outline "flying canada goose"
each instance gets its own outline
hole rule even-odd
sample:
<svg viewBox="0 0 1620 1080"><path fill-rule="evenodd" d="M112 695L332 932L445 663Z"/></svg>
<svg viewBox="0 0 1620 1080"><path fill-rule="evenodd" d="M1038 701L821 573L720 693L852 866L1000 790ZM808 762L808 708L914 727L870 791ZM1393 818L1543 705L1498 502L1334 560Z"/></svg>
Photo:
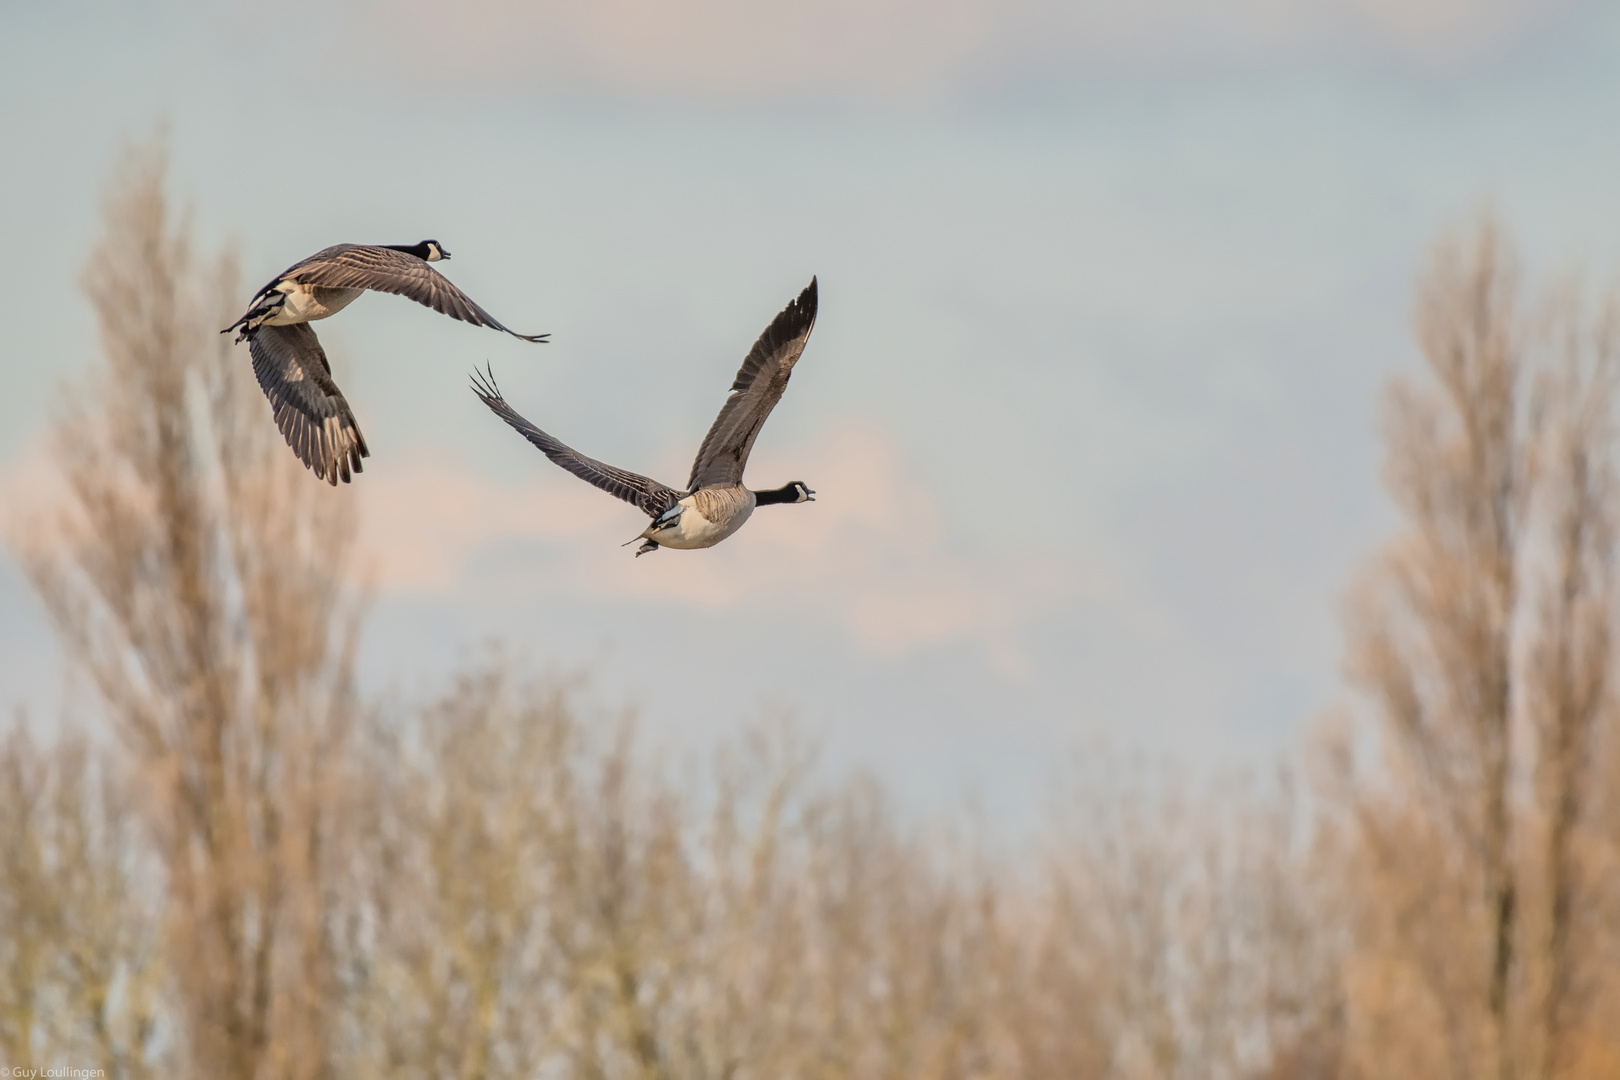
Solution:
<svg viewBox="0 0 1620 1080"><path fill-rule="evenodd" d="M817 311L817 284L815 279L771 323L751 349L736 376L726 400L697 453L686 490L679 492L651 479L585 457L525 420L503 399L492 378L475 372L473 388L486 405L557 464L589 483L636 506L654 520L637 538L643 541L636 556L664 547L687 549L711 547L738 531L757 505L812 502L815 493L799 480L774 490L751 491L740 482L757 434L782 394L812 329Z"/></svg>
<svg viewBox="0 0 1620 1080"><path fill-rule="evenodd" d="M367 290L403 295L452 318L509 333L526 341L544 342L550 335L523 335L512 332L427 264L451 257L435 239L412 246L339 244L322 250L285 270L256 294L244 315L221 333L240 328L236 341L248 340L255 374L272 407L278 428L301 461L317 475L335 485L362 471L361 459L370 453L347 402L331 377L330 365L309 322L334 315Z"/></svg>

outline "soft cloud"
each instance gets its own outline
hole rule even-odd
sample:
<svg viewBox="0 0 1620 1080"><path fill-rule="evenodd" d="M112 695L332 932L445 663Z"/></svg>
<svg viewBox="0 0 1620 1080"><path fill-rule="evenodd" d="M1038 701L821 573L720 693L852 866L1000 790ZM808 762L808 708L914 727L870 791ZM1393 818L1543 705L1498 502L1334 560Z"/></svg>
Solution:
<svg viewBox="0 0 1620 1080"><path fill-rule="evenodd" d="M40 433L25 443L14 457L0 463L0 542L25 546L36 541L34 531L56 503L56 497L60 490L61 476L54 461L46 434Z"/></svg>
<svg viewBox="0 0 1620 1080"><path fill-rule="evenodd" d="M392 72L437 94L454 85L565 94L722 100L927 99L968 89L1064 75L1152 72L1361 54L1394 58L1421 68L1446 68L1496 54L1533 25L1574 8L1579 0L1140 0L1134 3L1063 0L824 0L815 4L737 0L596 0L586 4L546 0L463 0L451 6L429 0L352 0L343 8L320 3L322 22L343 12L330 39L349 70L364 57L372 58L371 74Z"/></svg>
<svg viewBox="0 0 1620 1080"><path fill-rule="evenodd" d="M818 492L814 505L757 510L744 529L717 548L700 551L661 551L639 559L623 543L646 526L639 512L552 467L536 453L534 477L517 485L493 481L465 466L410 449L367 471L345 490L360 503L360 578L385 593L448 596L474 601L568 594L729 613L771 606L838 622L860 645L885 655L961 639L979 642L993 666L1008 677L1023 677L1030 667L1018 639L1021 623L1080 591L1081 582L1063 565L1029 556L1010 566L971 560L953 548L934 499L908 470L892 437L871 424L844 420L792 454L756 452L749 474L764 485L802 478ZM0 468L0 535L20 541L39 513L59 500L61 480L42 435Z"/></svg>
<svg viewBox="0 0 1620 1080"><path fill-rule="evenodd" d="M701 551L663 551L638 559L620 545L646 525L639 512L585 485L536 456L535 478L520 485L501 485L458 467L424 460L367 473L355 487L362 500L363 544L380 588L403 592L535 596L561 592L729 612L767 605L838 620L863 646L890 653L961 638L981 641L999 668L1016 675L1024 665L1015 641L1018 624L1034 611L1057 602L1076 587L1065 569L1024 560L1014 571L974 564L953 549L934 501L907 471L892 438L866 423L840 422L790 457L758 452L749 473L766 485L802 478L819 493L812 506L760 509L743 530L717 548Z"/></svg>

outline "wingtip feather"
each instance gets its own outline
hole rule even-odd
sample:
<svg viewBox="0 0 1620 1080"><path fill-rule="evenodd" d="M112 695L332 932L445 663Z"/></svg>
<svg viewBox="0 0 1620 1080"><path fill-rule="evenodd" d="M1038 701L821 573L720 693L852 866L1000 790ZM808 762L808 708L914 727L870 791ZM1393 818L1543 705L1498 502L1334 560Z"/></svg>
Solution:
<svg viewBox="0 0 1620 1080"><path fill-rule="evenodd" d="M818 280L814 275L811 281L782 313L779 317L780 323L787 324L782 329L788 329L794 334L813 324L818 312Z"/></svg>

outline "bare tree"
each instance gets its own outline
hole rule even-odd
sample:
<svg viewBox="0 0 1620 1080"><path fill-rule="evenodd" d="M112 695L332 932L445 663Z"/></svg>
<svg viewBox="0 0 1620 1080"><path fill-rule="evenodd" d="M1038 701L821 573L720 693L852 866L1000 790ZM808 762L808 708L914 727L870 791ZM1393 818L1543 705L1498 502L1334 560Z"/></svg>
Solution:
<svg viewBox="0 0 1620 1080"><path fill-rule="evenodd" d="M0 742L0 1057L15 1065L96 1067L113 1077L156 1076L165 1066L158 1025L165 1001L160 926L161 887L130 812L135 803L129 787L85 738L69 731L42 749L20 722Z"/></svg>
<svg viewBox="0 0 1620 1080"><path fill-rule="evenodd" d="M1324 857L1313 821L1299 806L1288 769L1270 783L1237 777L1197 779L1173 768L1149 769L1105 752L1073 773L1056 811L1054 841L1043 862L1048 880L1048 912L1033 974L1041 996L1062 1010L1031 1042L1043 1075L1223 1078L1281 1076L1326 1080L1340 1075L1342 910L1324 880L1333 863Z"/></svg>
<svg viewBox="0 0 1620 1080"><path fill-rule="evenodd" d="M232 309L236 268L230 256L199 265L184 222L174 222L165 197L163 150L150 148L125 155L106 205L106 232L85 273L85 285L100 324L105 365L77 390L55 426L53 447L66 495L21 538L18 551L74 663L95 685L108 722L130 754L146 794L142 808L166 876L168 966L178 990L190 1067L199 1074L225 1077L316 1076L324 1069L327 994L321 891L317 883L332 748L347 738L356 619L345 575L353 517L342 500L306 478L278 441L242 363L217 334Z"/></svg>
<svg viewBox="0 0 1620 1080"><path fill-rule="evenodd" d="M499 664L464 676L435 706L362 740L354 796L353 904L339 949L349 1011L341 1044L344 1071L364 1075L529 1076L546 1072L597 1078L956 1077L999 1075L1016 1056L1009 1009L1022 993L993 875L958 863L953 876L926 837L899 829L878 786L868 779L819 790L809 783L810 756L782 730L761 730L721 749L712 768L681 770L679 783L619 725L591 733L556 686L518 681Z"/></svg>
<svg viewBox="0 0 1620 1080"><path fill-rule="evenodd" d="M1354 625L1354 672L1382 709L1394 771L1409 782L1420 813L1443 850L1459 854L1480 898L1461 912L1481 924L1477 993L1491 1020L1490 1071L1503 1080L1515 1072L1509 1004L1519 918L1517 869L1513 860L1514 636L1535 437L1525 405L1528 360L1514 262L1488 218L1467 244L1445 242L1418 290L1418 336L1433 388L1398 379L1391 392L1387 485L1411 525L1366 584L1360 621ZM1473 1049L1455 1048L1452 1066L1473 1077L1484 1067ZM1436 986L1432 990L1475 1000L1475 990Z"/></svg>
<svg viewBox="0 0 1620 1080"><path fill-rule="evenodd" d="M1526 312L1511 253L1492 218L1484 218L1465 240L1443 241L1419 289L1417 323L1430 384L1397 380L1391 394L1387 483L1409 526L1363 581L1351 612L1352 673L1376 702L1384 757L1381 783L1365 784L1353 800L1358 843L1345 860L1358 868L1359 938L1353 962L1355 1041L1387 1065L1393 1046L1408 1046L1406 1060L1459 1077L1578 1076L1576 1032L1586 1031L1595 992L1575 935L1592 948L1607 931L1580 916L1597 894L1586 869L1597 860L1592 761L1614 724L1615 568L1615 318L1609 307L1589 318L1575 283L1554 292L1535 317Z"/></svg>
<svg viewBox="0 0 1620 1080"><path fill-rule="evenodd" d="M1616 453L1614 413L1620 364L1620 313L1613 298L1591 319L1583 309L1578 283L1570 283L1556 296L1551 314L1551 351L1541 376L1540 397L1545 420L1540 492L1545 517L1545 580L1535 614L1535 635L1527 656L1529 703L1538 752L1535 784L1544 831L1538 865L1544 877L1545 928L1542 936L1539 1023L1542 1077L1562 1077L1574 1070L1579 1030L1585 1026L1594 973L1582 965L1573 945L1603 928L1580 919L1592 909L1587 868L1596 856L1589 826L1594 775L1592 764L1604 729L1616 728L1613 674L1617 604L1616 577Z"/></svg>
<svg viewBox="0 0 1620 1080"><path fill-rule="evenodd" d="M343 904L335 937L343 1017L335 1054L343 1075L484 1078L533 1076L551 1058L568 1019L567 997L559 993L559 962L547 938L561 915L549 877L559 838L574 811L570 765L578 749L579 733L559 687L521 694L497 665L461 675L442 698L418 714L364 725L349 768L351 779L339 811L345 839L338 882Z"/></svg>

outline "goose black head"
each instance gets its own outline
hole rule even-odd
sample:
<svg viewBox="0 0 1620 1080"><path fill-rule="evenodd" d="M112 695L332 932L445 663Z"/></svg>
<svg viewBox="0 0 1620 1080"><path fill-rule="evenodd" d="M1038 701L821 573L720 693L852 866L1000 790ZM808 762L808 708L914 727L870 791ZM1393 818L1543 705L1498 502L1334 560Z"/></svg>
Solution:
<svg viewBox="0 0 1620 1080"><path fill-rule="evenodd" d="M406 253L430 263L450 258L450 253L436 240L429 239L414 245L379 245L381 247Z"/></svg>
<svg viewBox="0 0 1620 1080"><path fill-rule="evenodd" d="M778 489L756 492L756 505L764 505L807 502L814 501L814 491L801 481L793 481Z"/></svg>

